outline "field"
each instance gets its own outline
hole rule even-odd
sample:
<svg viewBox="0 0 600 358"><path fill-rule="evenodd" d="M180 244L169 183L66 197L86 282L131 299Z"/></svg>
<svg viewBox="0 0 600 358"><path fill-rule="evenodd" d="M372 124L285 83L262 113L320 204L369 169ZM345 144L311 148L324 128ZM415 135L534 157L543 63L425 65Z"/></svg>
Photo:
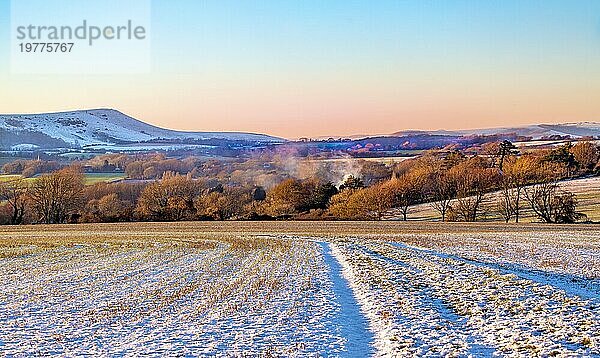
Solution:
<svg viewBox="0 0 600 358"><path fill-rule="evenodd" d="M382 163L388 165L392 165L413 158L422 151L406 151L406 156L377 157L364 157L366 158L358 157L354 158L350 157L324 159L306 160L306 162L314 162L337 163L343 163L351 165L357 165L364 161Z"/></svg>
<svg viewBox="0 0 600 358"><path fill-rule="evenodd" d="M121 180L125 178L125 175L122 173L85 173L85 185L91 185L103 182L107 182L105 183Z"/></svg>
<svg viewBox="0 0 600 358"><path fill-rule="evenodd" d="M7 182L17 180L22 177L19 175L0 175L0 182Z"/></svg>
<svg viewBox="0 0 600 358"><path fill-rule="evenodd" d="M577 211L586 214L589 220L595 222L600 222L600 177L592 177L588 178L569 180L559 182L559 188L575 193L578 201ZM440 214L433 209L429 203L412 206L409 211L408 220L425 220L432 221L440 219ZM483 205L483 208L486 213L484 220L490 220L501 221L503 220L497 212L494 206L497 199L498 193L491 193L486 195ZM532 211L528 209L526 202L524 205L525 209L522 213L522 222L530 222L538 220L534 215ZM397 220L403 217L395 211L390 211L388 218Z"/></svg>
<svg viewBox="0 0 600 358"><path fill-rule="evenodd" d="M85 173L85 185L91 185L103 182L111 182L123 179L126 177L123 173ZM18 180L22 176L18 175L0 175L0 182ZM28 178L25 180L31 182L35 180L35 176L34 178Z"/></svg>
<svg viewBox="0 0 600 358"><path fill-rule="evenodd" d="M118 224L62 226L0 227L0 356L62 355L245 356L503 356L600 356L600 230L594 226L567 226L369 222L227 222L215 223Z"/></svg>

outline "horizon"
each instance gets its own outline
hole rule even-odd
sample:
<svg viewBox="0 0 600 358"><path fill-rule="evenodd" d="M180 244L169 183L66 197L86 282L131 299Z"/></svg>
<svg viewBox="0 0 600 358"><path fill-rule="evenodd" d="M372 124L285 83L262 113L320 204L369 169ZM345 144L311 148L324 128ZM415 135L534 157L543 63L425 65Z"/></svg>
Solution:
<svg viewBox="0 0 600 358"><path fill-rule="evenodd" d="M256 132L226 131L208 131L200 129L182 130L165 126L160 126L146 121L142 118L138 118L116 108L107 107L105 108L94 108L78 109L62 110L54 112L18 113L0 113L0 116L12 116L41 115L77 112L100 111L100 110L113 111L120 113L133 119L163 129L181 132L210 132L233 133L239 133L265 135L287 140L298 140L302 138L306 138L318 140L329 138L343 138L347 137L356 138L363 138L385 136L393 136L399 133L406 132L453 132L502 129L515 129L533 126L554 125L576 125L587 124L600 125L600 122L594 121L571 122L551 123L532 123L507 127L482 127L466 128L450 129L442 128L426 130L410 128L397 130L387 133L362 134L358 133L344 135L340 135L335 133L322 135L313 137L299 135L295 137L282 137L266 132Z"/></svg>
<svg viewBox="0 0 600 358"><path fill-rule="evenodd" d="M463 130L600 121L600 105L596 98L600 88L600 3L590 0L570 2L536 0L525 3L517 0L488 3L457 1L423 3L419 1L370 3L366 1L318 3L223 2L202 4L183 0L177 3L152 1L151 71L140 74L90 74L86 75L34 74L11 74L8 64L8 44L0 42L0 95L5 99L0 108L1 113L43 113L69 111L73 108L115 108L149 124L180 131L233 132L262 133L284 138L371 135L389 134L407 130ZM0 37L8 38L10 31L9 2L0 3Z"/></svg>

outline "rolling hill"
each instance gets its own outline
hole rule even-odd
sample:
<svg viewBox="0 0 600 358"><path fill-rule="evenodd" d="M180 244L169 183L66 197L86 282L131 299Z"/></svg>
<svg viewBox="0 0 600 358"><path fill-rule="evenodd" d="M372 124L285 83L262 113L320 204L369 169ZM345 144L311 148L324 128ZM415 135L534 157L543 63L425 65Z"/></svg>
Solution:
<svg viewBox="0 0 600 358"><path fill-rule="evenodd" d="M67 112L36 114L0 115L0 149L9 150L45 149L66 148L96 148L100 149L123 148L140 148L157 146L216 145L231 143L253 145L260 145L284 142L283 139L260 134L233 132L188 132L165 129L151 125L111 109L96 109Z"/></svg>
<svg viewBox="0 0 600 358"><path fill-rule="evenodd" d="M497 128L490 128L466 130L460 130L450 131L446 130L428 131L410 130L393 133L392 136L411 136L421 134L435 135L454 136L489 135L513 134L517 136L526 137L530 137L535 140L549 138L553 136L569 136L573 138L590 137L600 137L600 123L596 122L581 122L577 123L551 124L544 124L524 126Z"/></svg>

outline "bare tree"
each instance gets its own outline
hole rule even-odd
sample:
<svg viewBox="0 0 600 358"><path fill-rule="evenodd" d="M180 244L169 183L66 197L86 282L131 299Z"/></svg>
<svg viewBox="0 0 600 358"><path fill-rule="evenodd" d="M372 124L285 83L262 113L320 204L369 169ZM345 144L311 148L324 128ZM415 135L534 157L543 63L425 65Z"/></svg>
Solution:
<svg viewBox="0 0 600 358"><path fill-rule="evenodd" d="M463 171L458 174L457 184L458 190L458 197L456 201L456 205L453 206L453 210L460 220L465 221L472 222L476 221L480 213L485 194L488 192L490 187L487 176L487 171L479 169L475 169L471 171Z"/></svg>
<svg viewBox="0 0 600 358"><path fill-rule="evenodd" d="M504 175L502 179L502 195L505 202L510 210L512 215L514 215L515 221L517 223L519 222L521 213L523 191L528 182L527 177L527 172L523 171L516 166L515 166L503 172ZM511 220L510 216L507 220Z"/></svg>
<svg viewBox="0 0 600 358"><path fill-rule="evenodd" d="M420 202L423 197L423 185L421 177L417 175L406 174L399 176L394 176L385 186L386 190L391 190L392 202L393 207L399 209L403 217L403 221L407 221L408 212L410 207Z"/></svg>
<svg viewBox="0 0 600 358"><path fill-rule="evenodd" d="M35 180L29 191L32 203L32 207L38 221L46 224L65 223L81 209L84 186L84 176L79 168L70 167L50 174L43 175Z"/></svg>
<svg viewBox="0 0 600 358"><path fill-rule="evenodd" d="M17 180L1 183L0 184L0 201L5 201L10 209L10 224L15 225L23 224L25 214L27 199L27 194L28 190L27 187L22 179Z"/></svg>
<svg viewBox="0 0 600 358"><path fill-rule="evenodd" d="M565 191L560 191L556 181L548 181L546 182L537 184L530 187L526 188L525 193L527 199L530 204L533 211L541 220L547 223L573 223L586 217L585 215L576 211L577 202L575 194Z"/></svg>
<svg viewBox="0 0 600 358"><path fill-rule="evenodd" d="M456 182L457 196L456 204L452 207L453 212L458 220L471 222L476 221L482 212L482 206L485 195L497 186L497 182L499 175L499 170L492 168L487 168L488 160L480 157L474 157L457 165L450 170L450 174Z"/></svg>
<svg viewBox="0 0 600 358"><path fill-rule="evenodd" d="M497 204L498 211L507 223L514 217L515 222L519 223L522 206L523 189L528 184L537 164L529 157L511 158L505 159L504 169L501 173L500 185L501 189Z"/></svg>
<svg viewBox="0 0 600 358"><path fill-rule="evenodd" d="M441 215L441 220L446 222L446 216L451 206L453 200L456 196L456 184L452 177L445 172L435 172L430 178L429 187L429 191L432 201L429 205Z"/></svg>
<svg viewBox="0 0 600 358"><path fill-rule="evenodd" d="M548 223L553 222L552 217L552 199L558 186L556 182L553 181L545 183L537 184L525 189L525 195L533 211L539 218Z"/></svg>
<svg viewBox="0 0 600 358"><path fill-rule="evenodd" d="M512 187L503 182L501 190L498 196L498 199L496 205L498 213L500 214L507 224L513 217L517 217L516 221L518 222L518 218L517 214L519 205L520 197L520 190Z"/></svg>

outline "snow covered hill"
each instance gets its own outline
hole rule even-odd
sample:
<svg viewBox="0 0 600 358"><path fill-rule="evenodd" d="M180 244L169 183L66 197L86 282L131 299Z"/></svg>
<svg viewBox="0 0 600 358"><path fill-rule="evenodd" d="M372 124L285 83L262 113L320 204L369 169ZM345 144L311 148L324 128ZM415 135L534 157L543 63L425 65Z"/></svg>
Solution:
<svg viewBox="0 0 600 358"><path fill-rule="evenodd" d="M128 116L118 111L109 109L97 109L66 112L41 114L5 115L0 115L0 148L5 149L29 148L33 147L44 148L84 148L89 147L106 148L111 146L144 145L155 143L197 144L202 141L213 140L221 140L226 142L237 141L247 142L251 144L265 144L283 142L283 139L260 134L232 132L189 132L177 131L156 127Z"/></svg>
<svg viewBox="0 0 600 358"><path fill-rule="evenodd" d="M531 137L534 139L539 139L548 138L554 136L571 136L572 138L591 137L600 137L600 123L596 122L581 122L577 123L551 124L544 124L514 127L477 129L469 130L464 130L448 131L444 130L432 131L403 131L392 134L395 136L400 136L420 134L447 135L456 135L460 136L475 135L513 134L518 136Z"/></svg>

